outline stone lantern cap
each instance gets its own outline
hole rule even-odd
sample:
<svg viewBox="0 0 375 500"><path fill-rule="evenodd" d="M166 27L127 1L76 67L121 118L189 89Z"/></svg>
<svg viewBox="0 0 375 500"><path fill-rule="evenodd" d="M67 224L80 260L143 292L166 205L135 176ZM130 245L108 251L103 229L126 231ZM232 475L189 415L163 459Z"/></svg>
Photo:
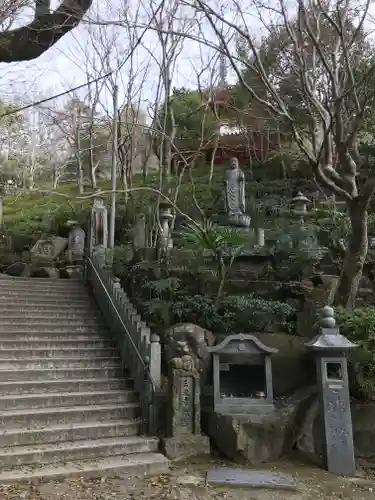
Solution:
<svg viewBox="0 0 375 500"><path fill-rule="evenodd" d="M172 211L173 205L167 201L161 201L159 204L159 213L161 218L167 219L171 219L173 218L173 214Z"/></svg>
<svg viewBox="0 0 375 500"><path fill-rule="evenodd" d="M68 220L66 223L67 226L75 226L79 225L79 222L75 220Z"/></svg>
<svg viewBox="0 0 375 500"><path fill-rule="evenodd" d="M240 354L242 350L246 353L248 349L249 344L256 348L256 351L260 354L266 354L270 355L278 352L278 349L269 347L264 344L254 336L249 334L242 334L228 335L222 342L214 346L206 348L210 352L214 354L218 354L236 351Z"/></svg>
<svg viewBox="0 0 375 500"><path fill-rule="evenodd" d="M325 305L321 310L319 324L322 332L312 340L304 345L316 351L347 351L358 346L358 345L352 342L339 332L339 328L336 327L336 322L333 308Z"/></svg>
<svg viewBox="0 0 375 500"><path fill-rule="evenodd" d="M291 203L294 205L305 203L310 203L310 200L305 196L303 194L300 190L295 197L291 200Z"/></svg>

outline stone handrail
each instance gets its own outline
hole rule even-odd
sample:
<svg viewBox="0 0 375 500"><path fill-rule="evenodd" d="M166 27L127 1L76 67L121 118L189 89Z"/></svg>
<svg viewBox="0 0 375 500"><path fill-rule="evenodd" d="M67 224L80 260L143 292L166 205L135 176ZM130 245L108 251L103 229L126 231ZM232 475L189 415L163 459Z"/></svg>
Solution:
<svg viewBox="0 0 375 500"><path fill-rule="evenodd" d="M86 257L85 272L86 280L93 292L102 313L120 350L120 355L123 369L128 372L134 383L134 387L140 396L144 432L154 436L157 431L159 412L158 407L159 395L161 388L161 348L159 336L152 333L135 308L122 288L118 279L114 277L106 265L104 254L93 252L91 257Z"/></svg>

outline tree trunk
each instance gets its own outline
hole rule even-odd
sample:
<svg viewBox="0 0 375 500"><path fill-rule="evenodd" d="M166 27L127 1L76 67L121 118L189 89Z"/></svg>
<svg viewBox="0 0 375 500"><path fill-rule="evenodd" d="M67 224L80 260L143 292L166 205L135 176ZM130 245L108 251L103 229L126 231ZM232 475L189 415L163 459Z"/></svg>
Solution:
<svg viewBox="0 0 375 500"><path fill-rule="evenodd" d="M348 208L351 225L351 232L340 278L338 286L336 291L334 303L337 305L342 305L349 309L355 308L355 302L359 287L363 269L368 249L368 238L367 233L368 217L367 208L362 205L360 199L357 199L348 204Z"/></svg>
<svg viewBox="0 0 375 500"><path fill-rule="evenodd" d="M83 170L82 161L78 156L77 159L77 169L76 173L77 177L77 189L79 194L82 195L84 192L84 185L83 187L84 182L83 175Z"/></svg>
<svg viewBox="0 0 375 500"><path fill-rule="evenodd" d="M209 178L208 183L209 187L211 187L213 179L215 165L215 161L216 155L218 149L220 136L220 132L215 135L215 138L212 152L210 162Z"/></svg>
<svg viewBox="0 0 375 500"><path fill-rule="evenodd" d="M215 309L218 310L220 306L224 288L226 276L226 268L225 263L223 258L220 254L218 257L218 268L219 284L216 297L215 304Z"/></svg>
<svg viewBox="0 0 375 500"><path fill-rule="evenodd" d="M96 168L90 160L90 164L89 169L91 185L93 190L95 190L97 187L96 172Z"/></svg>

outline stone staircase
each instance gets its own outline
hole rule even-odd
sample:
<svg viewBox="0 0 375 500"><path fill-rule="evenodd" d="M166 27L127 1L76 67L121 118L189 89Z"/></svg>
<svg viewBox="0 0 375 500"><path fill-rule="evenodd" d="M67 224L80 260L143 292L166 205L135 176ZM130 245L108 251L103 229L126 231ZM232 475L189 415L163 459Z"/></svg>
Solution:
<svg viewBox="0 0 375 500"><path fill-rule="evenodd" d="M132 389L132 381L121 371L118 353L101 318L97 307L84 285L78 281L0 277L0 483L11 483L24 480L58 478L68 476L97 476L106 474L161 473L168 469L167 459L158 452L159 439L140 435L139 405L137 395Z"/></svg>

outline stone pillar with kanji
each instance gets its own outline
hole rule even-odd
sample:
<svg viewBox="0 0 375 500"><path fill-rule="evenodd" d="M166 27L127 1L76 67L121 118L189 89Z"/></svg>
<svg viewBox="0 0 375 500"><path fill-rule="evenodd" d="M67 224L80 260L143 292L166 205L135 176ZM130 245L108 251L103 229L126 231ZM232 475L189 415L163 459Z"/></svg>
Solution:
<svg viewBox="0 0 375 500"><path fill-rule="evenodd" d="M166 437L162 439L163 450L167 457L171 459L178 459L210 453L209 438L201 433L201 425L200 420L201 416L200 405L200 379L195 360L192 356L186 355L179 358L175 358L170 361L168 373L168 401L166 429Z"/></svg>

